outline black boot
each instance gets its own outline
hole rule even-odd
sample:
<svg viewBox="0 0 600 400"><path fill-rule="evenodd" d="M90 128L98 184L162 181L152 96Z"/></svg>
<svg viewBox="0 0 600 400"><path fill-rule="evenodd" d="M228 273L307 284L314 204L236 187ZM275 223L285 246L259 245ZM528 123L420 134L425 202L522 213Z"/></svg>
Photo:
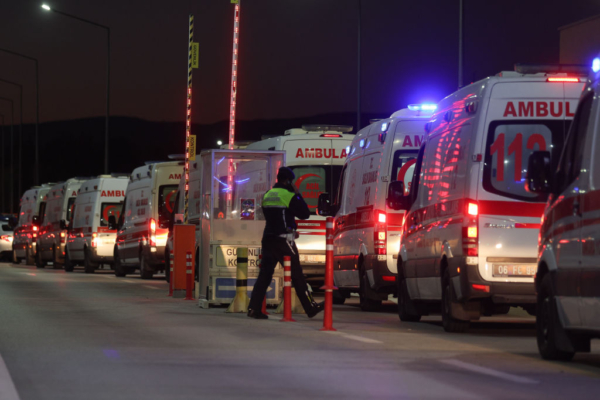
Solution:
<svg viewBox="0 0 600 400"><path fill-rule="evenodd" d="M313 318L315 316L324 309L324 302L317 303L313 302L312 304L312 308L306 313L309 318Z"/></svg>
<svg viewBox="0 0 600 400"><path fill-rule="evenodd" d="M268 319L268 316L260 311L249 309L247 315L248 317L256 319Z"/></svg>

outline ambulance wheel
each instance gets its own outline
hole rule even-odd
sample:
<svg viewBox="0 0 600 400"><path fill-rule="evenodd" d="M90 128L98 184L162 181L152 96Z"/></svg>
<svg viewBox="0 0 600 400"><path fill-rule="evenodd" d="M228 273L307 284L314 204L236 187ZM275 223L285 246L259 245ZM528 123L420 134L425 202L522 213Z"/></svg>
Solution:
<svg viewBox="0 0 600 400"><path fill-rule="evenodd" d="M361 269L362 271L362 276L360 282L359 295L360 303L360 307L362 311L380 311L382 304L382 300L375 300L368 297L369 291L369 287L368 278L365 271Z"/></svg>
<svg viewBox="0 0 600 400"><path fill-rule="evenodd" d="M84 267L85 273L95 273L95 271L98 266L98 264L92 262L91 259L91 255L87 247L85 248L84 249Z"/></svg>
<svg viewBox="0 0 600 400"><path fill-rule="evenodd" d="M333 304L338 305L342 305L344 304L346 300L346 296L339 289L337 290L333 290L332 294L332 298Z"/></svg>
<svg viewBox="0 0 600 400"><path fill-rule="evenodd" d="M73 272L75 265L70 259L69 254L69 252L65 249L64 268L65 271L68 272Z"/></svg>
<svg viewBox="0 0 600 400"><path fill-rule="evenodd" d="M26 255L25 259L26 261L26 265L34 265L35 263L34 254L33 256L31 248L27 247L26 251Z"/></svg>
<svg viewBox="0 0 600 400"><path fill-rule="evenodd" d="M16 254L16 250L14 248L12 251L12 263L15 264L19 264L21 263L21 259L18 258Z"/></svg>
<svg viewBox="0 0 600 400"><path fill-rule="evenodd" d="M554 294L550 275L546 274L543 278L538 295L538 309L536 321L537 341L539 353L545 360L555 360L568 361L572 359L575 353L570 351L563 351L558 348L558 342L556 337L557 329L561 329L559 322L554 305Z"/></svg>
<svg viewBox="0 0 600 400"><path fill-rule="evenodd" d="M126 277L128 271L127 270L122 264L119 256L118 249L115 247L113 255L114 259L114 272L116 277Z"/></svg>
<svg viewBox="0 0 600 400"><path fill-rule="evenodd" d="M152 267L148 261L148 257L144 251L141 251L140 258L140 275L141 279L152 279L154 274L154 271Z"/></svg>
<svg viewBox="0 0 600 400"><path fill-rule="evenodd" d="M35 262L37 268L42 269L46 266L46 262L45 262L42 260L41 251L38 251L37 253L36 251Z"/></svg>
<svg viewBox="0 0 600 400"><path fill-rule="evenodd" d="M398 314L401 321L406 322L419 322L421 318L421 314L419 314L413 302L410 298L405 278L398 275Z"/></svg>
<svg viewBox="0 0 600 400"><path fill-rule="evenodd" d="M53 264L53 268L56 269L62 269L62 264L59 259L58 254L56 247L53 247L53 259L52 257Z"/></svg>
<svg viewBox="0 0 600 400"><path fill-rule="evenodd" d="M442 304L441 306L442 322L443 327L446 332L461 333L465 332L468 328L471 321L467 321L455 319L452 315L452 309L453 299L451 283L448 269L446 268L443 275L442 282Z"/></svg>

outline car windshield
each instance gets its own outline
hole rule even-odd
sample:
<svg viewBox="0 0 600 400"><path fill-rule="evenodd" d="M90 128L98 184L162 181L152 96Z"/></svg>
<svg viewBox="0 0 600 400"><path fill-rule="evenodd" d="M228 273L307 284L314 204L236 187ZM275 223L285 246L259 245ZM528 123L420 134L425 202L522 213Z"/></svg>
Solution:
<svg viewBox="0 0 600 400"><path fill-rule="evenodd" d="M326 192L331 194L333 199L336 194L342 168L342 166L337 165L333 166L329 165L319 165L317 166L290 166L296 177L294 184L298 189L306 202L312 215L316 214L318 199L320 194Z"/></svg>
<svg viewBox="0 0 600 400"><path fill-rule="evenodd" d="M542 202L546 200L546 195L527 192L524 186L528 160L533 151L551 151L553 169L554 171L571 121L545 120L537 120L535 121L494 121L490 123L486 147L486 154L484 162L484 173L483 186L486 191L514 199L535 202Z"/></svg>

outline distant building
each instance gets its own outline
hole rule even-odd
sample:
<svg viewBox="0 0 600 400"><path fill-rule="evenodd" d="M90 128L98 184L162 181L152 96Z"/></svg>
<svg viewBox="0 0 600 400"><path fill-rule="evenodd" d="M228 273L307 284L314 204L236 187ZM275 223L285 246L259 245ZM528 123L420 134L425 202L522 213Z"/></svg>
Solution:
<svg viewBox="0 0 600 400"><path fill-rule="evenodd" d="M600 14L559 28L560 38L560 52L559 59L561 64L590 64L594 57L600 54Z"/></svg>

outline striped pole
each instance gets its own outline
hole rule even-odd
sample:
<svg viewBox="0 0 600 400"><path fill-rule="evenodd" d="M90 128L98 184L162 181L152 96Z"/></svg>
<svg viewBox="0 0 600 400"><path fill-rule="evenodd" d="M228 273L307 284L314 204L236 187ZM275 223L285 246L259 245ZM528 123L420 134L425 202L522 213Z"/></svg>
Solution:
<svg viewBox="0 0 600 400"><path fill-rule="evenodd" d="M194 17L191 13L189 16L189 27L188 50L188 65L187 88L187 100L186 123L185 159L184 171L185 181L185 186L184 190L185 194L184 213L184 224L188 223L189 186L190 137L191 127L191 111L192 89L192 73L193 69L192 64L192 51L193 41Z"/></svg>
<svg viewBox="0 0 600 400"><path fill-rule="evenodd" d="M237 85L238 66L239 34L240 10L240 1L238 1L234 9L234 25L233 38L232 61L231 86L230 101L229 139L229 149L233 150L234 146L237 93L238 86ZM227 218L230 219L233 211L233 201L232 197L233 189L233 160L229 160L229 166L227 188L228 188L226 205L227 209Z"/></svg>
<svg viewBox="0 0 600 400"><path fill-rule="evenodd" d="M186 295L185 300L194 300L193 293L193 270L192 253L187 251L186 256Z"/></svg>
<svg viewBox="0 0 600 400"><path fill-rule="evenodd" d="M292 293L291 289L292 284L291 279L291 256L284 256L284 308L282 322L296 322L292 317Z"/></svg>
<svg viewBox="0 0 600 400"><path fill-rule="evenodd" d="M248 294L248 283L247 279L248 271L248 248L238 248L237 251L236 285L236 294L226 312L230 313L235 312L248 312L249 301Z"/></svg>
<svg viewBox="0 0 600 400"><path fill-rule="evenodd" d="M325 277L325 285L320 288L325 290L325 299L324 314L323 327L320 331L336 331L332 325L332 316L333 290L338 289L333 284L333 217L327 217L326 222L326 254Z"/></svg>
<svg viewBox="0 0 600 400"><path fill-rule="evenodd" d="M174 280L174 255L173 250L170 250L170 260L169 265L170 265L168 273L170 274L169 277L169 292L168 296L171 297L173 296Z"/></svg>

